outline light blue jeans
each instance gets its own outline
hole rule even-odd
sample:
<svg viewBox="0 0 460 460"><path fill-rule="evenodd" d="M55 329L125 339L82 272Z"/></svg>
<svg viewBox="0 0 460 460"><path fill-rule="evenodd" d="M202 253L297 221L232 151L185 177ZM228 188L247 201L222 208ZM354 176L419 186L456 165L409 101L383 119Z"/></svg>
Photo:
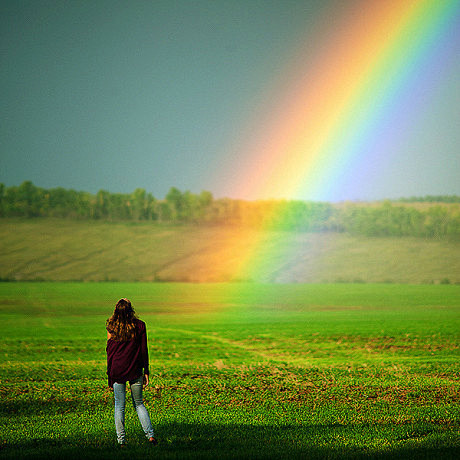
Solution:
<svg viewBox="0 0 460 460"><path fill-rule="evenodd" d="M129 382L133 405L137 413L140 422L147 438L153 437L154 434L150 419L148 412L143 403L143 376L140 376L139 378ZM126 439L125 428L125 416L126 394L126 383L114 383L113 386L115 405L114 416L118 443L121 444L125 443Z"/></svg>

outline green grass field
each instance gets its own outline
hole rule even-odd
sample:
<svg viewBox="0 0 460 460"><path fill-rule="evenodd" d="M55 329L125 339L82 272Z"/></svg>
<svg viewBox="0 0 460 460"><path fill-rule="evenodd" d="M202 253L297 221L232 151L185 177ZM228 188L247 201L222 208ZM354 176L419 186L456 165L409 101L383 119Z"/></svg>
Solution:
<svg viewBox="0 0 460 460"><path fill-rule="evenodd" d="M460 452L459 359L460 311L460 285L339 284L305 285L122 283L0 283L0 458L143 458L151 455L160 459L271 458L414 458L438 459L457 458ZM132 406L127 406L128 449L121 451L116 448L112 395L106 388L105 365L105 322L118 298L129 296L139 315L147 323L151 366L151 384L144 395L160 444L155 447L147 446Z"/></svg>
<svg viewBox="0 0 460 460"><path fill-rule="evenodd" d="M141 223L86 221L74 221L62 219L0 219L0 279L66 281L148 281L227 282L242 278L241 274L235 275L233 269L248 252L243 241L234 243L235 229L227 227L170 226L145 222ZM407 237L381 238L358 237L339 233L313 233L263 232L267 247L263 255L264 270L254 273L249 271L243 275L243 280L268 283L327 283L346 282L423 284L447 282L460 284L460 242ZM225 251L231 240L234 246L231 251Z"/></svg>

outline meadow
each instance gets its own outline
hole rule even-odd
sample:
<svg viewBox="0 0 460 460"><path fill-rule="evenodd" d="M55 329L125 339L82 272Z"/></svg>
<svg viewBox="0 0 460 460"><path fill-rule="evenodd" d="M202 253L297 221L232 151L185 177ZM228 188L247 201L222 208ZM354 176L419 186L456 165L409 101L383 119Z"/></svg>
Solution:
<svg viewBox="0 0 460 460"><path fill-rule="evenodd" d="M460 285L340 284L282 284L230 283L226 284L158 283L14 283L0 283L0 457L5 458L128 458L151 456L163 459L266 458L418 458L457 458L460 451L460 428L459 383ZM112 393L106 388L105 363L105 323L117 299L129 296L139 315L147 323L151 366L151 384L145 392L145 399L160 445L148 447L132 407L127 406L128 449L117 450L113 418Z"/></svg>
<svg viewBox="0 0 460 460"><path fill-rule="evenodd" d="M375 237L355 236L344 233L321 233L245 230L241 238L238 232L243 230L229 226L164 225L148 222L75 221L63 219L8 219L0 219L0 280L88 281L149 281L214 282L249 281L267 283L332 283L343 282L428 284L433 283L460 283L460 245L457 241L404 237ZM265 248L263 256L264 266L256 270L239 273L240 260L247 254L246 242L252 239L263 239Z"/></svg>

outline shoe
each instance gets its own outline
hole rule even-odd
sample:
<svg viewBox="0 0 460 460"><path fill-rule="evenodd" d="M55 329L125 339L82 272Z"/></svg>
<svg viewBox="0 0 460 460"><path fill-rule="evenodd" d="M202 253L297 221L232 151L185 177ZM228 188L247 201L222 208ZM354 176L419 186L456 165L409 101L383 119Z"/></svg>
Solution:
<svg viewBox="0 0 460 460"><path fill-rule="evenodd" d="M157 445L158 443L158 442L154 437L150 437L148 441L149 443L149 444L153 445Z"/></svg>
<svg viewBox="0 0 460 460"><path fill-rule="evenodd" d="M127 445L124 441L124 443L119 443L118 446L119 448L123 449L127 447Z"/></svg>

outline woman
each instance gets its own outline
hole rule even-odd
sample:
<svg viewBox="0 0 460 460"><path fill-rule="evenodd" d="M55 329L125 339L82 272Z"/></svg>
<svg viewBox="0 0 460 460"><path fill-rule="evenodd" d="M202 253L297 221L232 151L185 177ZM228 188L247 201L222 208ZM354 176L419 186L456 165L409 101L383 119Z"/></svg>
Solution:
<svg viewBox="0 0 460 460"><path fill-rule="evenodd" d="M143 403L143 386L147 386L149 382L149 365L146 328L145 323L137 318L131 303L128 299L124 298L117 302L113 315L106 321L107 335L107 365L108 385L113 388L115 405L114 417L118 443L122 446L126 445L125 422L126 383L129 381L133 404L143 429L150 443L157 445L148 412Z"/></svg>

